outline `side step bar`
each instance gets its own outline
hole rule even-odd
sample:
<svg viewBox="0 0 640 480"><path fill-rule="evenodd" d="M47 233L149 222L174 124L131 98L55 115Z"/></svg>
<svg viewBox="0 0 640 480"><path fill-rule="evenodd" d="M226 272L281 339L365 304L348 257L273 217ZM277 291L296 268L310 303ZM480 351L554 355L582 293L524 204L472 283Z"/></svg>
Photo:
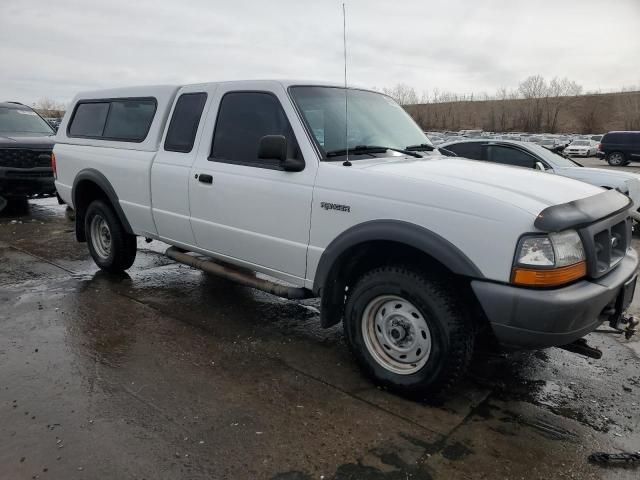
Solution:
<svg viewBox="0 0 640 480"><path fill-rule="evenodd" d="M253 288L281 297L289 299L302 299L314 297L310 290L300 287L290 287L264 279L258 278L255 273L248 270L242 269L226 264L219 263L206 257L199 257L191 255L175 247L171 247L166 250L165 255L176 261L204 271L227 279L245 286Z"/></svg>

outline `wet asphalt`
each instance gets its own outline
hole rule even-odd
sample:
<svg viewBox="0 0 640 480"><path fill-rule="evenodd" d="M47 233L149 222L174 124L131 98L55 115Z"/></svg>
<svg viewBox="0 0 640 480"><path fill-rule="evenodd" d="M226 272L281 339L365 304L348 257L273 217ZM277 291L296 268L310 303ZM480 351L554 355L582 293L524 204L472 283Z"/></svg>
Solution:
<svg viewBox="0 0 640 480"><path fill-rule="evenodd" d="M435 406L407 400L376 388L355 368L342 337L341 326L320 330L316 301L291 302L245 288L174 263L162 255L166 245L140 239L137 260L127 275L116 277L103 274L93 265L85 245L74 241L73 225L53 198L32 201L29 212L0 216L0 480L38 479L350 479L373 480L438 479L559 479L640 478L640 468L601 468L586 461L590 452L640 451L640 341L602 333L591 334L588 341L605 352L602 360L592 360L557 349L500 356L479 354L469 375L444 403ZM636 298L631 310L640 314L640 298Z"/></svg>

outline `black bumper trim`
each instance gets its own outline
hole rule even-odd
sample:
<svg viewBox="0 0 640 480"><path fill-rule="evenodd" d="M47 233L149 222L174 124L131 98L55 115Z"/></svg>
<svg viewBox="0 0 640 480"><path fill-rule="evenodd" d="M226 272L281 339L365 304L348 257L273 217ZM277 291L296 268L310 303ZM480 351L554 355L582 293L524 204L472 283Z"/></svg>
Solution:
<svg viewBox="0 0 640 480"><path fill-rule="evenodd" d="M50 194L56 191L54 180L53 172L50 167L19 168L8 167L0 167L0 195L10 196L17 195Z"/></svg>
<svg viewBox="0 0 640 480"><path fill-rule="evenodd" d="M632 205L631 199L615 190L607 190L599 194L562 204L547 207L539 214L534 223L535 228L545 232L557 232L572 228L580 228L629 209Z"/></svg>
<svg viewBox="0 0 640 480"><path fill-rule="evenodd" d="M506 347L517 348L541 348L568 344L594 330L607 319L601 312L616 299L625 282L635 274L638 267L638 254L630 249L626 256L616 268L608 274L595 280L584 280L565 287L549 290L540 290L523 288L478 280L472 280L471 285L488 319L499 342Z"/></svg>

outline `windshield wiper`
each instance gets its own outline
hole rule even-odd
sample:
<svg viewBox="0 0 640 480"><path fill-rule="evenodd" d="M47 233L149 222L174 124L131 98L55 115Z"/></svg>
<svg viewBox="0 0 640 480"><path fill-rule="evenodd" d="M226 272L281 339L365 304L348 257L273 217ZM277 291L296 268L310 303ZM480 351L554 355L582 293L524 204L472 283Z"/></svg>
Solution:
<svg viewBox="0 0 640 480"><path fill-rule="evenodd" d="M342 156L347 154L347 152L357 154L364 154L385 153L389 150L394 151L408 155L417 158L422 158L422 156L412 151L390 147L385 146L365 145L359 145L354 147L347 150L346 149L333 150L325 153L327 157L331 157Z"/></svg>
<svg viewBox="0 0 640 480"><path fill-rule="evenodd" d="M435 147L431 145L427 144L419 144L415 145L412 145L405 147L406 152L407 151L434 151Z"/></svg>

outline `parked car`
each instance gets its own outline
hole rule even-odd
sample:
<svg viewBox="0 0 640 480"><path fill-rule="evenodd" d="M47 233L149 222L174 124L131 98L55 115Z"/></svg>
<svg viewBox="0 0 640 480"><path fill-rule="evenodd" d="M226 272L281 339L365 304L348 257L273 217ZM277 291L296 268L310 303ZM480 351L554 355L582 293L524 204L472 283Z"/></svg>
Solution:
<svg viewBox="0 0 640 480"><path fill-rule="evenodd" d="M620 326L634 289L638 257L631 245L630 201L626 196L565 177L438 155L418 126L396 102L379 92L349 89L349 123L344 108L345 91L343 87L270 81L242 81L180 86L133 87L77 94L61 125L56 140L57 189L63 200L75 208L76 239L85 242L96 264L108 272L123 272L135 262L137 235L170 243L167 255L176 260L287 298L320 297L320 322L326 328L342 321L349 346L364 371L380 384L405 393L437 396L467 370L478 334L483 331L508 348L539 348L572 344L607 321ZM583 343L569 348L585 350ZM210 258L225 261L222 267Z"/></svg>
<svg viewBox="0 0 640 480"><path fill-rule="evenodd" d="M469 141L445 143L438 147L453 152L459 157L538 170L582 181L608 189L614 189L632 198L635 210L640 209L640 175L629 172L598 168L587 168L572 160L534 143L496 140L489 141L467 140ZM639 220L640 216L634 214Z"/></svg>
<svg viewBox="0 0 640 480"><path fill-rule="evenodd" d="M615 131L604 134L598 147L597 154L598 158L606 159L609 165L616 166L628 165L631 161L636 161L640 160L640 131Z"/></svg>
<svg viewBox="0 0 640 480"><path fill-rule="evenodd" d="M51 154L54 143L53 136L54 132L50 125L31 108L16 102L5 102L0 104L0 210L4 209L8 203L25 204L27 197L39 194L55 194L54 180L51 165Z"/></svg>
<svg viewBox="0 0 640 480"><path fill-rule="evenodd" d="M435 132L425 132L425 134L429 139L434 146L440 144L444 142L444 137L442 134Z"/></svg>
<svg viewBox="0 0 640 480"><path fill-rule="evenodd" d="M595 156L597 151L597 146L590 140L574 140L564 149L564 153L570 156L577 156L588 157Z"/></svg>
<svg viewBox="0 0 640 480"><path fill-rule="evenodd" d="M56 132L58 128L60 123L60 119L51 117L45 117L43 118L47 121L54 131L55 132Z"/></svg>

